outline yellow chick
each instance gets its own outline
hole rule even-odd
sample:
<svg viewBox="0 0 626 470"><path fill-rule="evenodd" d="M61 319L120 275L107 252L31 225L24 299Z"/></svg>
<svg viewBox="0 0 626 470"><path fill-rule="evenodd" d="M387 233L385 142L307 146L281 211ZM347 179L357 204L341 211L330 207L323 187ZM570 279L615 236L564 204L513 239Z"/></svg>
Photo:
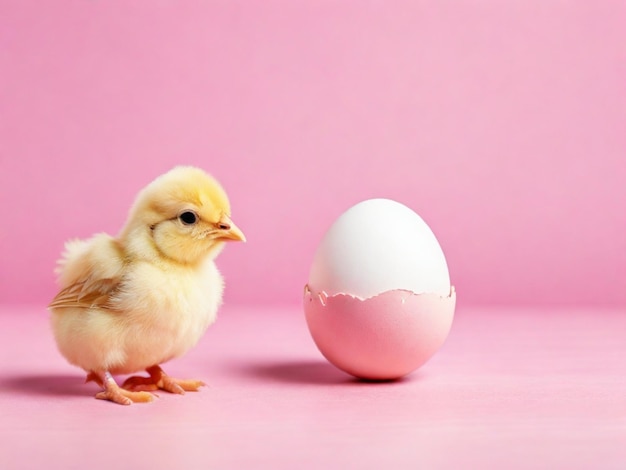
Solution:
<svg viewBox="0 0 626 470"><path fill-rule="evenodd" d="M126 405L154 400L151 391L160 389L179 394L197 390L204 383L197 380L178 380L165 374L159 364L181 356L196 344L216 318L218 308L221 304L224 282L213 261L223 248L226 241L245 241L244 233L232 222L229 200L218 182L200 169L192 167L177 167L153 181L138 194L125 225L117 237L101 233L89 239L68 241L58 267L60 291L49 305L53 332L60 352L71 363L87 371L87 380L93 380L103 388L95 397ZM129 374L144 370L148 372L149 377L129 377L120 388L113 378L113 374Z"/></svg>

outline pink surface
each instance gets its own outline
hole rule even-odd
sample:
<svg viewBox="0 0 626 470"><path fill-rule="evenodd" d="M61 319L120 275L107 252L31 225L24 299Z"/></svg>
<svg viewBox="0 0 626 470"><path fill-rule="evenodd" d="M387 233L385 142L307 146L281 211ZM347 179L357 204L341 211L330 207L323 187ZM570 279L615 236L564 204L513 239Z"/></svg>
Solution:
<svg viewBox="0 0 626 470"><path fill-rule="evenodd" d="M619 1L403 1L393 2L241 1L223 2L83 1L40 2L0 1L0 302L47 302L54 294L52 268L66 238L119 230L135 192L149 180L178 163L193 163L213 172L230 191L235 219L250 239L246 246L229 247L219 261L227 278L227 299L238 304L298 304L316 245L332 221L355 202L372 197L388 197L404 203L424 217L442 244L461 303L626 305L626 225L626 86L626 3Z"/></svg>
<svg viewBox="0 0 626 470"><path fill-rule="evenodd" d="M303 300L303 307L308 327L313 339L321 352L331 363L348 373L360 378L374 380L398 379L413 371L428 361L440 348L449 334L454 315L456 296L452 287L450 296L444 298L436 294L417 294L403 290L386 291L367 300L344 294L329 296L324 292L310 291L307 284Z"/></svg>
<svg viewBox="0 0 626 470"><path fill-rule="evenodd" d="M517 468L620 469L626 467L626 341L626 316L620 311L583 309L571 310L459 309L450 335L442 349L420 370L403 381L388 383L361 383L328 364L317 351L299 309L254 309L226 308L196 350L165 368L174 376L202 378L210 385L200 392L182 397L164 394L152 404L125 407L93 399L95 384L84 385L82 372L66 364L54 348L45 312L40 308L0 309L0 451L0 469L167 468L271 469L294 468Z"/></svg>

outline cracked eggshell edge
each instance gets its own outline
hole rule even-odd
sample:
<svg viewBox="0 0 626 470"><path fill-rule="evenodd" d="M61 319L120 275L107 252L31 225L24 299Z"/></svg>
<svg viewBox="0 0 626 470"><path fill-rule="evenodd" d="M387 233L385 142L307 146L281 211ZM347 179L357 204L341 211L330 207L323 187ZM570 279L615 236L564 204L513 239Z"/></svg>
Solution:
<svg viewBox="0 0 626 470"><path fill-rule="evenodd" d="M445 342L451 328L456 302L456 293L453 286L448 297L443 297L438 294L417 294L404 290L390 290L365 300L347 293L328 296L323 292L314 294L305 286L303 304L308 327L315 344L327 360L340 369L356 377L369 380L393 380L407 375L427 362Z"/></svg>

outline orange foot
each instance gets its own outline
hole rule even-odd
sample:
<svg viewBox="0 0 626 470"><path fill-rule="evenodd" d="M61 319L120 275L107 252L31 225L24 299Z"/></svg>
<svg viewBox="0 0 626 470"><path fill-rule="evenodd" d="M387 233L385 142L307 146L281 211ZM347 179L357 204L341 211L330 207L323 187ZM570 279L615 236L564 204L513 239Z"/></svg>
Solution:
<svg viewBox="0 0 626 470"><path fill-rule="evenodd" d="M109 372L99 373L90 372L87 377L87 381L93 381L103 387L104 391L97 393L95 397L99 399L111 401L118 404L125 405L129 405L133 403L145 403L153 401L156 395L143 391L129 391L119 387Z"/></svg>
<svg viewBox="0 0 626 470"><path fill-rule="evenodd" d="M123 383L122 388L132 392L144 392L149 391L164 390L171 393L180 394L185 394L186 391L198 391L200 387L205 386L204 382L196 380L182 380L169 377L157 364L145 370L150 374L150 377L134 376L129 378Z"/></svg>

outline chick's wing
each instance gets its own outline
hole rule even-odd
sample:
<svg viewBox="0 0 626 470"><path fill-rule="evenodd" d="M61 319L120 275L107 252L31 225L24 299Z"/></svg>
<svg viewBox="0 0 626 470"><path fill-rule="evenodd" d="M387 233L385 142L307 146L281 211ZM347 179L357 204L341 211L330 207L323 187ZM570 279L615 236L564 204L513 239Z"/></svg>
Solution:
<svg viewBox="0 0 626 470"><path fill-rule="evenodd" d="M120 287L126 262L124 254L122 249L115 239L105 234L99 234L87 240L76 240L68 242L65 247L65 251L59 262L58 270L59 280L62 288L50 304L48 308L90 308L95 307L107 309L114 309L111 299Z"/></svg>

